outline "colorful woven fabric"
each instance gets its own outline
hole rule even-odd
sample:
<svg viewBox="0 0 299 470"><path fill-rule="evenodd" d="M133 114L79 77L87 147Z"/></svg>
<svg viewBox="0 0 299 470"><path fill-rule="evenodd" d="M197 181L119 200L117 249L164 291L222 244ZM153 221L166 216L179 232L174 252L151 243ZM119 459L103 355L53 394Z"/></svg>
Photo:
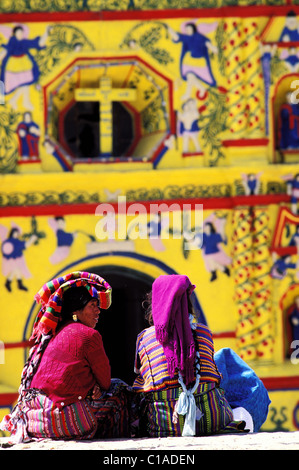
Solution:
<svg viewBox="0 0 299 470"><path fill-rule="evenodd" d="M135 422L138 418L139 402L140 396L136 394L132 388L119 379L112 379L110 389L106 392L105 392L99 400L91 401L89 403L92 410L97 420L98 425L95 438L107 439L119 437L133 437L135 432L134 425Z"/></svg>
<svg viewBox="0 0 299 470"><path fill-rule="evenodd" d="M149 392L157 390L161 390L178 386L178 377L177 372L173 378L169 374L167 366L167 361L161 344L156 340L155 329L153 326L144 330L138 335L137 339L135 363L135 372L139 374L132 387L138 392ZM221 378L213 358L214 350L212 335L211 331L204 324L196 324L195 335L197 340L200 359L200 370L201 382L211 382L219 384Z"/></svg>
<svg viewBox="0 0 299 470"><path fill-rule="evenodd" d="M46 395L38 394L27 403L26 412L27 430L29 438L72 439L70 438L83 439L88 439L94 437L97 427L97 421L93 413L85 400L65 407L60 411Z"/></svg>
<svg viewBox="0 0 299 470"><path fill-rule="evenodd" d="M108 309L111 304L111 300L112 288L103 278L98 275L91 273L78 271L71 273L65 275L52 280L43 285L43 286L35 296L35 300L42 305L42 307L38 315L34 325L32 339L41 334L47 334L50 332L54 333L58 323L59 323L62 304L63 295L66 290L74 287L85 286L88 290L91 296L99 299L100 308Z"/></svg>
<svg viewBox="0 0 299 470"><path fill-rule="evenodd" d="M196 420L196 436L223 433L231 433L244 432L245 421L234 421L232 410L224 396L223 390L216 387L215 383L205 383L199 385L194 394L195 402L201 419ZM182 389L178 387L177 388L143 394L142 411L140 424L141 434L150 437L166 437L181 436L184 424L184 417L180 415L177 422L173 422L173 417L175 413L175 408Z"/></svg>
<svg viewBox="0 0 299 470"><path fill-rule="evenodd" d="M55 405L47 396L37 391L33 391L32 398L27 399L25 408L27 427L29 438L73 439L112 438L131 437L131 424L136 418L134 414L134 394L131 388L118 379L114 379L108 391L103 393L100 399L92 401L88 399L82 400L58 410Z"/></svg>

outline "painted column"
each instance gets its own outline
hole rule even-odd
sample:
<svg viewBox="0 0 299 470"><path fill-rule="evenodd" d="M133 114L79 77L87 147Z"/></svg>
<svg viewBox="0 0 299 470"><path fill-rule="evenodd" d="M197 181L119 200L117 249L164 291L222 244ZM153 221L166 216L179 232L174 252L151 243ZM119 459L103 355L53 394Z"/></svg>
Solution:
<svg viewBox="0 0 299 470"><path fill-rule="evenodd" d="M269 218L265 209L260 209L244 207L236 209L233 216L233 273L235 284L235 294L234 299L237 309L236 342L239 355L246 361L259 360L267 361L272 359L273 351L273 346L271 288L269 244L270 233L269 228Z"/></svg>

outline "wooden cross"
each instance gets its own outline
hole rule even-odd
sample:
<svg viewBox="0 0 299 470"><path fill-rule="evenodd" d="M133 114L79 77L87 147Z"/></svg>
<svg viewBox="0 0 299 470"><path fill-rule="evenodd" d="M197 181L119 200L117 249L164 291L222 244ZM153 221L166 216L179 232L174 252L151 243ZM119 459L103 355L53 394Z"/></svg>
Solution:
<svg viewBox="0 0 299 470"><path fill-rule="evenodd" d="M112 103L114 101L135 101L137 96L136 90L131 88L126 89L124 88L112 88L112 80L107 76L105 75L100 78L99 88L79 88L75 90L75 101L98 101L100 105L99 125L100 131L100 154L111 156L113 149L113 126Z"/></svg>

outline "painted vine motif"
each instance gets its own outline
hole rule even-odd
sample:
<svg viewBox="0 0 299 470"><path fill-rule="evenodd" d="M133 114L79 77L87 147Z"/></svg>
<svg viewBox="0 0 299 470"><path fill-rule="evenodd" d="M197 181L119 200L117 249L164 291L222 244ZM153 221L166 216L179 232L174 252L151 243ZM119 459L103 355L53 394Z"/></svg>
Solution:
<svg viewBox="0 0 299 470"><path fill-rule="evenodd" d="M169 38L168 30L168 26L162 22L155 21L150 23L139 23L132 28L127 34L120 45L120 49L129 48L134 50L140 48L150 55L162 65L166 65L174 61L174 59L171 55L168 50L160 46L159 45L159 41L164 38Z"/></svg>
<svg viewBox="0 0 299 470"><path fill-rule="evenodd" d="M14 173L16 170L18 158L18 144L17 137L15 131L19 118L20 114L15 111L7 106L1 105L0 122L0 173Z"/></svg>
<svg viewBox="0 0 299 470"><path fill-rule="evenodd" d="M47 42L47 47L38 51L36 55L36 60L40 70L41 75L45 76L69 54L76 51L85 50L95 50L94 46L79 28L69 25L63 25L57 24L50 27Z"/></svg>
<svg viewBox="0 0 299 470"><path fill-rule="evenodd" d="M257 24L254 20L250 19L246 22L237 20L222 22L218 40L219 44L219 49L223 50L220 62L220 70L222 74L226 76L228 91L227 96L227 104L229 108L229 113L227 121L227 127L230 135L235 138L244 138L261 137L265 130L265 115L264 92L260 78L263 74L260 57L259 29ZM252 44L251 50L249 55L243 54L243 50L247 49ZM243 99L244 93L246 94L246 100Z"/></svg>

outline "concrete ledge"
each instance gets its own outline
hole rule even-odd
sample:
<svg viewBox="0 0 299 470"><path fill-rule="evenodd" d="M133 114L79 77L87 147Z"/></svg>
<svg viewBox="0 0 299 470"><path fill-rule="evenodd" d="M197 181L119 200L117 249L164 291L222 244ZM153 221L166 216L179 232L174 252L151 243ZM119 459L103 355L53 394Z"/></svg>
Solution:
<svg viewBox="0 0 299 470"><path fill-rule="evenodd" d="M92 450L111 451L111 456L115 450L115 456L119 457L122 450L127 453L123 455L128 455L130 451L165 451L175 454L182 450L187 450L189 456L193 451L202 450L299 450L299 431L294 432L275 432L271 433L265 432L245 434L235 434L219 435L199 437L180 437L158 438L128 439L100 440L78 441L74 440L68 441L56 441L48 439L42 441L23 444L18 444L11 447L5 447L10 439L5 437L0 438L0 442L1 450Z"/></svg>

